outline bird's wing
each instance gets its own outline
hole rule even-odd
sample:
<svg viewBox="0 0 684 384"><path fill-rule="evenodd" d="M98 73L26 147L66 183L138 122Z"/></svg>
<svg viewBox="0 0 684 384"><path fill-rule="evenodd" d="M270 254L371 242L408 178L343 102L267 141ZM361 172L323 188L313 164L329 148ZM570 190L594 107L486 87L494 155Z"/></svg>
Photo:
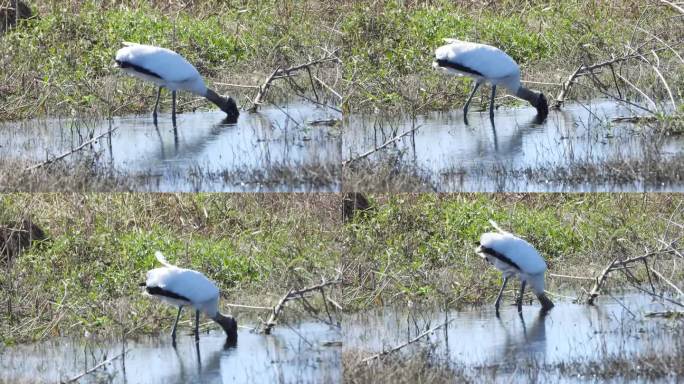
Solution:
<svg viewBox="0 0 684 384"><path fill-rule="evenodd" d="M164 80L170 82L183 82L195 79L202 79L196 68L183 57L177 53L168 49L154 46L133 43L129 45L123 44L127 45L116 52L116 60L128 63L145 69L157 75Z"/></svg>
<svg viewBox="0 0 684 384"><path fill-rule="evenodd" d="M187 269L175 267L163 267L148 271L146 283L147 287L158 287L184 297L194 303L203 303L218 297L219 291L214 283L199 272Z"/></svg>
<svg viewBox="0 0 684 384"><path fill-rule="evenodd" d="M519 75L519 67L515 61L504 52L497 48L488 45L461 41L451 39L451 43L440 47L435 52L436 59L443 60L471 69L481 74L488 79L499 79L508 77L514 75Z"/></svg>
<svg viewBox="0 0 684 384"><path fill-rule="evenodd" d="M542 273L546 270L546 264L539 252L528 242L508 232L490 232L482 235L480 241L482 246L493 249L499 253L504 255L519 267L521 271L532 275Z"/></svg>

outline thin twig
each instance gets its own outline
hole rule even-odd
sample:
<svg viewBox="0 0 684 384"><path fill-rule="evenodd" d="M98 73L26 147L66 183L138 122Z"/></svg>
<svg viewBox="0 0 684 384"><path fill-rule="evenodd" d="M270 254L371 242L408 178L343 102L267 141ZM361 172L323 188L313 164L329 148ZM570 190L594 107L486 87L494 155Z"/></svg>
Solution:
<svg viewBox="0 0 684 384"><path fill-rule="evenodd" d="M399 135L392 138L381 145L362 154L356 157L343 161L342 166L347 165L353 162L364 158L384 148L405 136L414 132L422 126L419 125Z"/></svg>
<svg viewBox="0 0 684 384"><path fill-rule="evenodd" d="M28 167L25 171L31 171L45 166L55 162L73 154L79 151L89 145L95 142L101 138L105 136L114 132L119 126L112 128L105 132L83 143L77 147L71 150L66 152L40 163Z"/></svg>
<svg viewBox="0 0 684 384"><path fill-rule="evenodd" d="M115 360L124 356L124 355L129 351L125 350L124 351L117 355L111 358L107 359L103 361L86 371L62 383L70 383L74 382L91 373L103 366L110 363Z"/></svg>
<svg viewBox="0 0 684 384"><path fill-rule="evenodd" d="M366 363L372 360L388 355L397 351L415 342L441 328L447 325L453 321L453 319L448 321L434 327L422 333L410 340L402 344L396 346L392 348L368 357L362 360L363 363Z"/></svg>

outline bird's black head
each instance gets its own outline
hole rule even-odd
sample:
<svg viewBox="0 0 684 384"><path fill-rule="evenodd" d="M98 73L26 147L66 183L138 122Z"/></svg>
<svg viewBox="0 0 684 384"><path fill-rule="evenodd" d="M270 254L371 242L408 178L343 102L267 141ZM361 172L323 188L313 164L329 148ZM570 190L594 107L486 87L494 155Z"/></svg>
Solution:
<svg viewBox="0 0 684 384"><path fill-rule="evenodd" d="M548 109L549 111L547 99L543 93L539 93L536 101L533 105L537 111L537 117L535 120L539 122L543 122L548 115Z"/></svg>
<svg viewBox="0 0 684 384"><path fill-rule="evenodd" d="M227 336L226 341L224 345L226 347L232 347L236 346L238 337L237 328L237 321L231 316L225 316L221 314L217 314L217 315L214 319L223 329Z"/></svg>
<svg viewBox="0 0 684 384"><path fill-rule="evenodd" d="M236 103L233 98L229 97L222 97L220 102L217 104L221 110L225 112L227 116L226 116L225 120L231 123L237 122L239 115L239 111Z"/></svg>
<svg viewBox="0 0 684 384"><path fill-rule="evenodd" d="M230 97L224 97L218 94L211 89L207 89L206 92L205 97L221 109L227 115L224 122L233 124L237 122L239 115L239 111L236 102Z"/></svg>

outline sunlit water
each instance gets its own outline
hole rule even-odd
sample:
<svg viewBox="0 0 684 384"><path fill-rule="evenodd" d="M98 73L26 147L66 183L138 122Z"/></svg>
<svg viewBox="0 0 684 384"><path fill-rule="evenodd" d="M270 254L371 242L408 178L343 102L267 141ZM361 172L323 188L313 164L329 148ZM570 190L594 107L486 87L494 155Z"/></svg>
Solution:
<svg viewBox="0 0 684 384"><path fill-rule="evenodd" d="M101 341L61 338L42 343L12 347L0 351L0 383L60 382L74 377L102 362L121 353L125 345L127 351L123 358L118 358L82 378L79 382L148 383L284 383L289 382L306 383L341 382L339 330L320 323L302 323L290 327L283 325L277 328L270 336L240 330L237 347L224 348L225 335L219 331L201 335L198 350L192 336L179 334L177 349L172 347L169 335L142 338L123 344L119 341Z"/></svg>
<svg viewBox="0 0 684 384"><path fill-rule="evenodd" d="M368 356L404 343L428 329L448 321L448 325L400 351L408 356L423 347L434 348L432 356L443 359L456 366L468 368L494 367L504 382L524 380L530 371L516 365L526 361L537 367L594 362L600 365L604 359L618 356L630 359L640 356L664 356L684 353L682 343L674 340L683 335L672 330L681 327L681 320L670 321L645 317L647 313L672 309L667 305L653 301L649 296L633 294L614 299L603 296L596 306L560 302L545 316L540 314L538 303L524 306L522 318L513 306L502 307L501 316L497 319L492 305L461 311L448 311L420 308L384 308L351 315L344 319L344 349L358 351ZM571 378L555 376L553 372L543 372L546 376L544 382L575 381Z"/></svg>
<svg viewBox="0 0 684 384"><path fill-rule="evenodd" d="M93 121L74 119L35 120L0 124L0 157L37 163L66 152L95 136L111 129L115 131L64 161L74 161L85 156L96 157L100 169L113 170L140 182L139 190L166 191L333 191L339 188L336 176L341 160L341 141L339 128L312 124L312 122L339 118L340 113L302 103L280 106L265 106L257 113L243 112L236 124L226 124L223 120L226 115L219 111L179 114L175 129L168 114L160 115L156 127L150 115L118 117L110 121Z"/></svg>
<svg viewBox="0 0 684 384"><path fill-rule="evenodd" d="M402 133L417 127L414 134L410 134L368 157L373 167L390 167L401 172L416 171L426 178L432 189L445 191L684 191L684 165L680 165L671 180L648 180L649 165L684 156L684 136L666 136L635 124L612 122L615 117L635 116L643 113L608 101L596 100L585 104L568 104L560 111L551 111L546 121L540 124L535 122L535 110L529 107L501 108L496 112L493 127L487 112L480 113L471 109L466 126L460 109L444 112L434 112L414 117L373 114L352 115L345 119L343 157L348 160L366 153ZM631 180L626 181L614 176L603 177L598 180L585 177L581 168L588 166L603 170L606 175L614 175L622 163L626 174L637 173ZM560 174L562 170L571 170L570 174Z"/></svg>

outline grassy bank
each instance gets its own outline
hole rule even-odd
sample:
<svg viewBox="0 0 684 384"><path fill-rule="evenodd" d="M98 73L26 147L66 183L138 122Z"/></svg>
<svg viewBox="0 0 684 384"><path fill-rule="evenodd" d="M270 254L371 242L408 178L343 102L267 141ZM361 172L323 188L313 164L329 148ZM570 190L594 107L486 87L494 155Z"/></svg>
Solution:
<svg viewBox="0 0 684 384"><path fill-rule="evenodd" d="M108 116L149 110L155 91L138 81L123 78L112 65L112 58L123 40L167 46L185 55L220 92L235 95L243 106L256 90L229 86L220 83L258 85L277 67L288 67L339 50L343 71L328 66L318 74L343 97L346 111L370 110L374 108L418 111L449 108L462 103L471 85L466 79L447 80L431 68L433 52L446 36L492 44L502 48L523 66L523 79L543 84L529 84L551 96L559 92L560 86L580 64L591 64L639 52L645 56L601 69L576 81L569 98L612 95L630 98L649 109L663 111L671 96L678 105L683 96L682 43L684 36L681 13L661 1L598 2L529 2L510 0L494 4L465 1L401 1L397 0L325 2L318 0L255 1L247 0L226 2L214 0L170 4L166 2L70 0L62 3L39 0L30 3L38 17L25 21L0 37L0 84L0 119L21 119L47 114L58 115L81 114ZM180 111L194 110L207 104L182 93ZM642 98L644 94L654 99L655 106ZM292 94L290 87L280 94ZM500 103L515 102L507 98ZM327 91L321 85L318 93Z"/></svg>
<svg viewBox="0 0 684 384"><path fill-rule="evenodd" d="M666 87L652 67L657 67L666 80L676 100L681 100L683 84L681 53L684 30L681 26L682 15L665 4L652 1L598 2L573 1L563 2L527 2L514 0L491 3L456 1L406 1L386 0L373 3L357 1L349 10L342 27L344 33L345 79L348 83L347 105L350 110L373 108L400 108L416 112L427 109L460 107L472 85L469 79L448 80L431 68L435 48L443 44L442 38L453 38L490 44L503 49L521 65L523 80L535 82L528 87L541 90L551 97L558 94L561 84L582 64L590 65L633 53L632 48L649 55L651 50L659 50L644 61L617 62L613 69L621 76L611 75L611 70L598 69L593 76L586 76L573 86L571 98L581 98L608 94L641 97L624 79L628 80L656 100L669 97ZM486 90L480 100L484 106L487 102Z"/></svg>
<svg viewBox="0 0 684 384"><path fill-rule="evenodd" d="M361 309L389 303L422 302L447 303L453 306L493 302L501 282L501 274L474 253L475 244L483 232L492 230L487 219L493 219L503 227L525 238L537 247L548 263L549 273L591 278L597 276L612 259L639 256L662 246L658 239L669 241L678 240L683 234L684 213L681 196L674 194L475 194L443 195L425 194L415 195L401 194L392 196L380 195L372 197L376 208L346 227L348 249L344 251L347 282L344 294L348 309ZM572 279L547 275L547 290L578 297L591 288L592 281ZM665 257L652 266L681 284L684 274L671 257ZM614 273L608 281L610 287L629 288L623 275ZM643 270L636 269L632 272L644 282L647 278Z"/></svg>
<svg viewBox="0 0 684 384"><path fill-rule="evenodd" d="M37 244L5 266L0 279L4 294L0 300L0 341L8 343L68 334L134 335L170 326L174 310L141 295L138 283L144 280L145 272L158 265L152 253L161 249L172 263L204 271L223 291L224 303L272 306L289 288L314 285L343 269L345 286L334 294L345 310L354 311L385 304L434 303L455 307L490 303L499 288L501 274L474 254L474 244L482 233L490 229L488 218L533 242L547 260L550 274L595 277L613 258L638 256L661 247L659 240L676 241L683 235L684 214L681 196L666 194L535 194L371 195L372 210L347 223L340 222L340 194L137 194L0 194L0 222L5 222L29 216L44 229L50 240ZM593 282L547 275L547 287L550 292L579 297ZM664 256L650 261L649 267L681 286L684 276L678 263ZM631 288L623 274L615 271L607 281L607 288ZM645 270L637 265L630 271L646 286ZM239 319L254 319L252 311L233 308ZM653 283L668 289L662 281Z"/></svg>
<svg viewBox="0 0 684 384"><path fill-rule="evenodd" d="M0 221L5 222L30 215L45 231L50 240L38 244L1 269L0 280L3 294L0 300L0 342L9 343L67 334L134 335L171 326L174 310L142 295L138 283L144 281L146 270L159 266L153 254L156 249L164 252L169 261L180 266L201 270L217 282L222 291L224 303L237 303L251 305L272 305L291 288L320 284L321 277L334 278L340 257L338 195L242 194L13 194L0 196ZM228 308L224 305L221 309L238 315L238 320L252 317L254 311ZM294 304L287 312L297 311Z"/></svg>
<svg viewBox="0 0 684 384"><path fill-rule="evenodd" d="M133 0L121 2L82 0L56 2L42 1L31 2L37 18L22 21L18 27L0 37L0 113L0 119L19 119L45 114L59 115L80 114L107 116L150 110L155 96L153 88L131 78L123 77L113 65L113 57L123 41L139 42L172 48L185 56L218 91L236 96L241 105L248 101L243 95L254 97L255 90L213 84L219 82L253 85L260 84L278 66L284 68L323 56L337 48L338 35L335 31L339 18L333 5L317 1L246 1L230 2L209 0L185 4L156 1L150 2ZM180 93L180 109L186 111L205 106L205 102L196 102L194 96ZM325 71L320 75L325 81L329 74ZM335 71L331 71L332 80L328 84L334 84Z"/></svg>

